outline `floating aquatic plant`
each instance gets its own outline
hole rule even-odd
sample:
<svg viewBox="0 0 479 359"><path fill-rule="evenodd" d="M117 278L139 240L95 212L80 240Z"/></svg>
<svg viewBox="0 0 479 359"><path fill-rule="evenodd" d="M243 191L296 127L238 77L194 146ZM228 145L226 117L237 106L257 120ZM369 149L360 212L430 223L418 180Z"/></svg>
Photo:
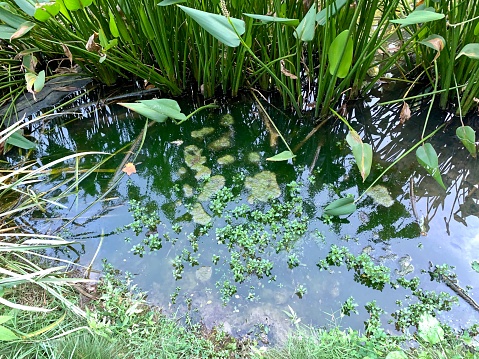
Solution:
<svg viewBox="0 0 479 359"><path fill-rule="evenodd" d="M230 134L226 134L224 135L218 139L212 142L208 145L208 148L214 151L218 151L229 148L231 147L232 143L231 144Z"/></svg>
<svg viewBox="0 0 479 359"><path fill-rule="evenodd" d="M235 159L232 155L226 155L219 158L218 157L217 163L220 165L228 165L234 163Z"/></svg>
<svg viewBox="0 0 479 359"><path fill-rule="evenodd" d="M213 133L216 130L212 127L204 127L203 129L197 130L191 132L191 137L194 138L198 139L202 139L207 136Z"/></svg>
<svg viewBox="0 0 479 359"><path fill-rule="evenodd" d="M225 178L221 175L217 175L210 177L206 183L205 184L199 196L198 197L198 201L206 201L212 197L218 190L222 189L225 185Z"/></svg>
<svg viewBox="0 0 479 359"><path fill-rule="evenodd" d="M381 185L378 185L371 188L366 192L368 196L372 198L376 204L378 204L387 207L391 207L394 203L394 201L387 189L387 188Z"/></svg>
<svg viewBox="0 0 479 359"><path fill-rule="evenodd" d="M191 210L191 214L193 218L193 222L202 225L206 225L210 223L211 222L211 218L206 212L203 208L203 206L199 203L195 203L192 208Z"/></svg>
<svg viewBox="0 0 479 359"><path fill-rule="evenodd" d="M245 181L245 187L251 191L251 195L247 198L249 203L254 203L255 201L266 202L272 199L278 198L281 194L281 191L277 182L275 173L268 171L264 171L259 173L252 177L247 177Z"/></svg>

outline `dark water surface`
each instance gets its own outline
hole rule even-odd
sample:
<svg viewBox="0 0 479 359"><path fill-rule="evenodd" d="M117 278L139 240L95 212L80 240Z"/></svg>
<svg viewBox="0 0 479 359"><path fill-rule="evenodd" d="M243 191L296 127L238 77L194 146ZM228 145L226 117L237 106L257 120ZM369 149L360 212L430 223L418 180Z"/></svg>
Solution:
<svg viewBox="0 0 479 359"><path fill-rule="evenodd" d="M477 161L469 156L454 134L459 121L439 111L432 113L431 128L447 120L452 121L445 131L439 132L431 142L438 153L447 193L417 164L414 153L405 158L378 182L390 195L388 206L380 204L369 196L363 196L354 214L342 219L323 217L323 207L346 193L358 197L384 169L420 139L426 108L418 104L412 107L413 117L403 126L397 124L401 105L379 106L375 97L350 105L348 119L365 141L373 145L374 161L370 177L364 184L345 140L347 129L341 122L332 119L297 149L314 125L309 117L297 120L272 107L265 108L297 155L293 162L270 162L265 159L286 149L280 138L273 140L264 120L264 115L247 95L233 102L219 101L220 109L203 111L179 127L171 123L156 124L149 128L144 145L135 161L137 173L122 179L118 187L61 231L67 238L79 241L78 253L70 252L70 258L88 264L96 252L102 232L104 237L94 268L101 269L101 258L105 258L119 269L135 274L135 282L148 293L149 301L170 311L182 314L190 307L206 325L224 324L225 329L236 335L261 332L273 341L283 338L291 326L291 319L284 313L293 310L303 323L319 326L333 323L360 329L369 315L363 306L373 299L387 312L383 317L385 325L397 308L397 299L408 305L413 299L407 300L408 290L387 287L381 291L366 287L354 281L354 274L343 265L321 272L316 264L327 255L332 244L348 247L353 254L368 253L376 264L383 264L391 268L391 278L419 276L424 289L454 293L443 283L431 282L427 273L430 263L455 265L461 287L475 286L479 275L471 269L471 262L479 258L478 184L479 180ZM222 176L226 187L233 187L236 198L226 206L226 212L239 206L264 213L271 208L271 204L288 202L288 183L294 181L300 185L301 213L288 215L277 223L283 227L296 220L307 224L300 235L291 239L289 247L276 251L275 246L281 239L282 232L267 246L255 254L257 259L271 261L273 267L268 276L246 275L244 282L236 283L231 268L232 253L244 253L240 246L218 243L217 231L227 225L227 219L213 215L211 198L201 194L209 170L210 178ZM146 121L117 105L98 107L92 104L83 108L81 118L69 123L71 116L45 125L40 140L39 156L51 159L78 151L96 150L113 153L137 138ZM70 218L84 209L106 190L128 151L128 147L103 166L110 171L96 173L80 185L78 197L65 200L66 209L53 209L46 215L37 214L32 223L36 230L55 232ZM152 233L145 229L137 237L130 228L120 234L118 229L132 222L129 200L138 200L149 214L157 214L161 222L154 231L161 240L161 249L152 252L146 245L144 257L133 254L132 248ZM244 187L245 181L258 182L258 173L274 174L281 192L276 200L265 203L251 198L251 189ZM442 318L458 328L478 321L478 313L461 298L452 313L439 313ZM359 313L343 318L339 311L342 304L352 295ZM238 289L227 304L223 305L220 290L226 280ZM211 227L196 223L209 220L192 215L198 203L210 217ZM81 167L90 168L102 155L83 158ZM191 102L182 101L181 106L184 113L195 110ZM293 254L299 261L299 266L289 269L288 258ZM212 132L201 138L194 132L211 126ZM227 154L235 158L231 164L221 164ZM411 183L416 201L416 215L412 207ZM182 264L184 268L176 280L173 272ZM205 173L191 169L200 162ZM64 176L51 177L52 183L59 183ZM171 303L171 294L178 292L175 305ZM231 221L237 227L244 223L240 219ZM297 294L302 288L307 291L300 299ZM273 230L267 225L264 236Z"/></svg>

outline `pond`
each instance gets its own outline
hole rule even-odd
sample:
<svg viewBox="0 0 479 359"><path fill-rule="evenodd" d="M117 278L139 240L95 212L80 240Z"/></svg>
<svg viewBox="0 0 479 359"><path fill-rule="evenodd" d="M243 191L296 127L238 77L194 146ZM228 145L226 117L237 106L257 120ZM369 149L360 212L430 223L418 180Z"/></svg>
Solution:
<svg viewBox="0 0 479 359"><path fill-rule="evenodd" d="M454 134L459 120L437 110L433 112L434 125L451 122L431 140L438 153L446 192L417 164L414 153L407 156L381 179L358 203L356 213L340 218L323 215L324 206L338 198L350 194L357 198L386 167L419 141L427 109L420 101L411 106L413 117L403 125L399 125L400 104L379 107L379 97L386 98L398 90L384 86L365 100L351 104L347 109L348 120L366 142L373 146L374 158L370 176L364 184L346 141L347 126L332 118L307 137L315 125L310 115L299 120L272 106L264 107L296 155L292 162L273 162L266 159L286 149L263 110L246 94L233 101L217 99L218 109L201 111L179 127L169 122L148 127L143 147L137 148L146 120L116 104L107 105L86 97L75 104L81 116L65 116L44 124L37 134L39 140L38 157L48 160L79 151L95 150L118 154L81 184L77 196L63 200L64 209L52 207L45 213L38 211L23 222L36 231L59 234L79 244L58 254L87 266L93 259L94 269L100 271L103 258L117 268L134 276L133 282L148 293L148 301L180 316L189 311L207 326L220 325L235 336L255 335L265 342L282 340L300 317L301 323L322 326L333 324L362 330L370 316L372 300L385 311L380 317L387 329L408 328L413 314L405 309L408 304L449 306L449 298L439 292L458 295L445 281L431 281L432 267L444 264L454 266L459 280L457 286L464 289L474 285L479 275L470 266L479 257L478 178L477 160L470 157ZM467 301L475 295L470 291L467 298L461 297L451 312L439 312L440 317L456 328L478 322L478 311ZM125 163L131 160L131 151L137 153L134 163L136 173L121 178L118 185L111 189ZM80 168L91 168L103 155L83 157ZM47 177L50 184L60 184L70 173L64 171ZM403 278L420 280L419 290L397 283ZM193 112L196 101L184 100L179 102L184 113ZM354 254L360 260L347 260L348 253ZM40 192L46 182L35 187Z"/></svg>

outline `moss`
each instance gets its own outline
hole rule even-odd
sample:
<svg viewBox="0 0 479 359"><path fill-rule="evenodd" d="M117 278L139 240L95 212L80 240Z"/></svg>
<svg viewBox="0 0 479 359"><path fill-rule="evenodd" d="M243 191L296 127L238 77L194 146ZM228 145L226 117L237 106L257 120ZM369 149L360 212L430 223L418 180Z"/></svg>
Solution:
<svg viewBox="0 0 479 359"><path fill-rule="evenodd" d="M212 142L208 145L208 148L214 151L219 151L225 149L230 148L232 144L231 141L229 134L227 134Z"/></svg>
<svg viewBox="0 0 479 359"><path fill-rule="evenodd" d="M225 156L218 158L217 163L220 165L228 165L234 163L235 159L232 155L225 155Z"/></svg>
<svg viewBox="0 0 479 359"><path fill-rule="evenodd" d="M249 153L247 158L248 162L252 163L257 164L260 162L261 158L259 154L260 153L254 152L250 152L252 153Z"/></svg>
<svg viewBox="0 0 479 359"><path fill-rule="evenodd" d="M209 135L213 133L215 129L212 127L205 127L199 130L193 131L192 130L191 135L192 137L198 139L203 139L204 137Z"/></svg>
<svg viewBox="0 0 479 359"><path fill-rule="evenodd" d="M227 127L233 125L235 121L234 120L233 116L229 114L225 114L220 120L220 125Z"/></svg>
<svg viewBox="0 0 479 359"><path fill-rule="evenodd" d="M248 198L248 203L254 203L255 201L266 202L272 199L278 198L281 194L281 191L277 182L275 173L268 171L264 171L259 173L252 177L247 177L245 181L245 187L250 190L251 194Z"/></svg>
<svg viewBox="0 0 479 359"><path fill-rule="evenodd" d="M223 176L219 175L215 175L215 176L210 177L208 181L205 184L198 198L199 201L206 201L214 195L218 190L222 189L225 185L225 179Z"/></svg>
<svg viewBox="0 0 479 359"><path fill-rule="evenodd" d="M390 195L386 187L385 187L381 185L378 185L371 188L366 192L368 196L372 198L376 204L378 204L386 207L390 207L394 204L394 200L393 199Z"/></svg>

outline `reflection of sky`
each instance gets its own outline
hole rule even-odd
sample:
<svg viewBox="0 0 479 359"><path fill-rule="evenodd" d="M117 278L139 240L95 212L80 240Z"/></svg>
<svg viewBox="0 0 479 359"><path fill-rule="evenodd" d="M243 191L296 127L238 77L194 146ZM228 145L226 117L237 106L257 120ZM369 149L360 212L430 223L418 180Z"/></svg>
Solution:
<svg viewBox="0 0 479 359"><path fill-rule="evenodd" d="M378 182L387 188L396 203L387 209L366 196L358 203L358 211L351 216L325 224L320 220L322 207L340 196L362 193L373 180L362 181L345 142L346 129L338 122L329 127L325 126L299 149L294 163L271 163L264 159L286 149L280 141L276 147L269 147L270 139L257 108L250 103L239 101L237 105L224 104L219 110L202 112L180 127L170 124L157 124L149 129L144 146L136 161L137 174L123 178L118 188L112 191L103 202L96 204L67 228L84 246L83 263L88 263L95 252L102 232L106 234L98 258L106 258L119 268L137 274L137 281L155 303L165 306L177 286L183 287L178 302L183 303L183 296L192 296L194 305L201 306L208 324L224 318L243 330L248 317L268 316L277 320L287 319L283 312L289 304L306 323L325 325L333 314L348 297L353 296L359 304L360 315L341 320L360 329L367 316L362 306L373 298L390 313L396 309L395 300L403 298L408 292L386 288L381 292L363 287L353 281L353 274L344 267L332 268L333 273L319 272L316 263L325 256L331 244L345 245L354 253L360 253L365 246L372 246L372 258L392 268L393 277L401 259L410 256L415 271L428 289L449 290L443 284L429 283L427 275L420 274L421 269L428 270L430 260L435 264L447 263L457 267L461 286L474 285L477 274L470 269L470 261L479 258L478 225L476 206L470 204L476 197L472 186L479 182L476 162L470 159L453 134L453 129L439 133L431 142L438 152L442 171L449 170L442 176L450 194L444 198L444 191L419 168L413 155L409 155ZM212 280L201 284L195 277L196 268L186 263L182 281L174 281L171 262L188 244L186 237L196 228L192 223L179 222L184 228L178 236L170 228L187 212L181 187L185 184L198 187L192 171L183 179L177 174L180 168L185 167L183 149L191 143L201 148L213 175L223 174L229 186L233 176L241 171L250 177L263 170L275 171L281 187L293 180L303 183L302 195L305 202L305 211L311 219L308 234L294 248L301 262L299 267L289 270L286 264L287 253L269 254L276 262L274 272L278 280L269 284L267 279L251 278L239 287L238 296L225 309L220 305L215 283L229 267L227 261L221 260L219 266L213 267ZM76 151L97 150L112 153L137 137L144 125L144 120L113 106L90 114L64 127L60 121L51 124L42 139L40 153L51 158ZM371 143L375 154L370 178L375 178L387 166L420 139L425 110L412 105L413 117L403 126L397 126L400 105L381 107L358 103L350 122L366 142ZM140 258L133 255L128 250L142 238L135 238L132 233L115 234L117 228L132 221L127 204L129 199L139 199L160 214L162 222L159 231L179 238L176 246L164 241L162 250ZM42 227L54 232L63 225L59 217L70 218L94 201L99 194L106 189L127 151L122 151L103 167L111 171L97 173L80 185L80 196L63 201L68 211L54 210L49 219L38 220ZM299 143L313 126L305 119L296 127L295 120L270 107L270 114L292 147ZM199 239L199 265L210 266L212 253L229 259L226 248L216 245L213 229ZM430 232L422 238L411 206L409 178L413 174L418 215L424 218ZM233 148L216 152L208 148L208 143L230 132ZM216 127L215 134L204 140L192 139L190 132L206 126ZM237 122L231 129L218 124L219 117L230 112ZM217 165L216 159L227 153L235 156L236 162L229 167ZM460 315L454 315L465 320L475 313L462 301ZM262 155L259 165L247 163L248 154L254 151ZM308 292L301 301L293 293L299 284L306 286ZM92 167L101 156L83 158L81 167ZM319 242L313 233L317 229L325 235L325 243ZM244 299L253 289L259 300L250 302ZM313 165L314 183L308 180ZM132 243L124 243L124 237L132 236ZM187 104L182 104L185 114L190 110ZM247 193L243 191L241 201L246 202ZM184 141L180 146L171 142L179 140ZM221 225L222 221L216 218L214 223ZM95 268L101 268L98 259Z"/></svg>

